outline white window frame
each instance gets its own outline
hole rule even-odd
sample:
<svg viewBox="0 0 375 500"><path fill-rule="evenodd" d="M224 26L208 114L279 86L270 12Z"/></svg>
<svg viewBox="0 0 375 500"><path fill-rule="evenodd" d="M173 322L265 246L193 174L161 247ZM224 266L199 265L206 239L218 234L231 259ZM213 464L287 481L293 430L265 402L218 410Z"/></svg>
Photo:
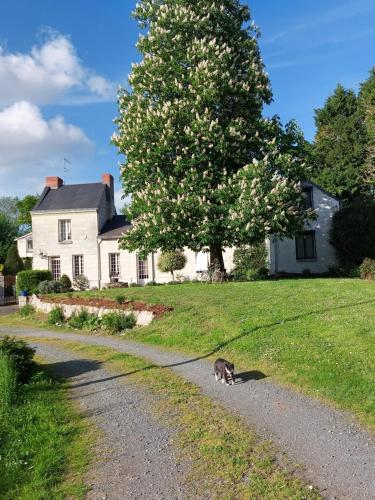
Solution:
<svg viewBox="0 0 375 500"><path fill-rule="evenodd" d="M52 274L52 279L55 281L59 280L61 276L61 260L60 256L51 256L53 257L49 257L49 267Z"/></svg>
<svg viewBox="0 0 375 500"><path fill-rule="evenodd" d="M148 280L149 278L149 269L148 258L144 259L141 259L139 256L138 258L138 279L141 280Z"/></svg>
<svg viewBox="0 0 375 500"><path fill-rule="evenodd" d="M120 278L121 271L120 268L120 253L116 252L117 253L110 253L108 254L109 260L109 277L112 278Z"/></svg>
<svg viewBox="0 0 375 500"><path fill-rule="evenodd" d="M73 255L72 258L72 275L74 279L78 276L84 275L84 256L82 255Z"/></svg>
<svg viewBox="0 0 375 500"><path fill-rule="evenodd" d="M71 224L71 220L69 219L62 219L58 221L58 238L59 242L67 242L72 241Z"/></svg>

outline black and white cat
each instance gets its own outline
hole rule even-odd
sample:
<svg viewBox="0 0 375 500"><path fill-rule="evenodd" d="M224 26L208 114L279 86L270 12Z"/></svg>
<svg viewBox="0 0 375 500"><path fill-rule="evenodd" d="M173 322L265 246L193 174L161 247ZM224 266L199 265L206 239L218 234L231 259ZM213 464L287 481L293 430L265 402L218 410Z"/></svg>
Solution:
<svg viewBox="0 0 375 500"><path fill-rule="evenodd" d="M220 380L228 386L230 385L234 385L235 383L234 368L234 364L231 363L223 359L220 358L215 361L214 366L214 372L216 380Z"/></svg>

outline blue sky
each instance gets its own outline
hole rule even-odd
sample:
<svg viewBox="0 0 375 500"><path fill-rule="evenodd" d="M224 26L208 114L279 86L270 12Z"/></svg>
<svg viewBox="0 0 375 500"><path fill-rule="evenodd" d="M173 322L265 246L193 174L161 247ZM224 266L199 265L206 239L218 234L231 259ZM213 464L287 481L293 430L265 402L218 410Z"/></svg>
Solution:
<svg viewBox="0 0 375 500"><path fill-rule="evenodd" d="M93 0L66 0L58 2L54 0L0 0L0 195L22 195L40 190L46 175L63 175L63 157L68 158L72 163L66 175L68 183L93 182L99 179L101 173L109 171L118 179L118 158L115 150L109 143L114 127L112 121L117 113L115 90L119 83L125 83L132 62L139 58L134 46L138 36L138 26L131 16L135 0L112 0L108 2ZM375 0L317 0L313 1L289 0L253 0L248 2L255 20L262 32L260 43L263 58L270 76L274 94L274 102L265 114L279 114L283 122L295 117L310 140L314 135L313 109L322 106L339 81L345 86L357 89L360 82L366 79L369 69L375 65Z"/></svg>

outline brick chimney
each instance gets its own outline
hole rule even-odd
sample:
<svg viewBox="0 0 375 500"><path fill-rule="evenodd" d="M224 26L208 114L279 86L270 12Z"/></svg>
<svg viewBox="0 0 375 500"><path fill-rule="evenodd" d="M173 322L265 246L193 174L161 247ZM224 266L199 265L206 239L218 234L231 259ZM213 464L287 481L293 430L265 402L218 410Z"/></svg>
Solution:
<svg viewBox="0 0 375 500"><path fill-rule="evenodd" d="M115 205L114 200L114 179L112 175L108 173L104 173L103 175L102 173L102 183L108 186L110 191L111 201L111 206L108 215L109 218L112 218L116 213Z"/></svg>
<svg viewBox="0 0 375 500"><path fill-rule="evenodd" d="M51 177L46 177L45 183L46 187L48 187L51 189L57 189L63 185L63 181L60 177L54 176L49 176Z"/></svg>

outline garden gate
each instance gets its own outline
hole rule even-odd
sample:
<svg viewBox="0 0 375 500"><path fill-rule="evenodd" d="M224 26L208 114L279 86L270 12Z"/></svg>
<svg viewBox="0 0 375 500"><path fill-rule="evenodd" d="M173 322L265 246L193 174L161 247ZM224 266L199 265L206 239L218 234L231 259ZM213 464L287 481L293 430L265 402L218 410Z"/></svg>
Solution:
<svg viewBox="0 0 375 500"><path fill-rule="evenodd" d="M16 297L16 276L12 276L4 275L0 274L0 305L5 305L14 304L17 302Z"/></svg>

